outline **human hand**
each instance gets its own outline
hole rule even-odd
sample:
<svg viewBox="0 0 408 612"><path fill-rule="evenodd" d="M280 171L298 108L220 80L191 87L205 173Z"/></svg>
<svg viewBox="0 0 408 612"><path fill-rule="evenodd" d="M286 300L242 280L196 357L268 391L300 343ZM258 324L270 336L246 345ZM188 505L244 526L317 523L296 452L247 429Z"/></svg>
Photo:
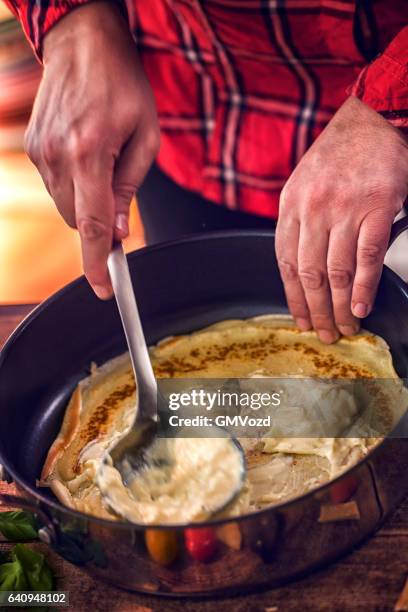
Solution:
<svg viewBox="0 0 408 612"><path fill-rule="evenodd" d="M408 144L403 134L378 114L356 98L350 97L342 106L299 163L282 190L276 236L276 253L290 311L301 330L314 328L323 342L329 343L338 339L339 334L350 335L359 330L359 320L368 315L372 307L381 273L393 220L402 207L408 192Z"/></svg>
<svg viewBox="0 0 408 612"><path fill-rule="evenodd" d="M128 220L130 199L141 184L158 150L159 144L159 130L153 95L137 55L137 50L126 23L116 7L110 3L96 2L77 9L62 19L46 36L44 42L44 72L27 131L25 145L30 158L37 167L61 215L70 226L78 228L81 238L84 271L96 294L104 300L112 296L112 289L107 269L107 259L113 239L120 240L128 235Z"/></svg>

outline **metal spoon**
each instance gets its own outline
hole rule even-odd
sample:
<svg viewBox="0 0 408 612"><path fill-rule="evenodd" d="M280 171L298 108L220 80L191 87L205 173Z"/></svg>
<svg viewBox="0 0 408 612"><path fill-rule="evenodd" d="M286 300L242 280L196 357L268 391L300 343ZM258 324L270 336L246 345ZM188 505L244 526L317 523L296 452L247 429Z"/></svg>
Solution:
<svg viewBox="0 0 408 612"><path fill-rule="evenodd" d="M115 243L108 259L108 268L127 342L137 388L137 409L135 419L127 434L112 447L105 456L103 461L116 468L120 474L126 487L135 476L138 470L145 464L144 455L147 448L153 442L157 432L158 424L157 404L160 396L150 359L141 323L127 261L121 243ZM242 463L241 486L245 479L245 460L243 450L238 441L225 432L236 449L241 453ZM231 492L226 496L223 508L237 495L241 487ZM104 493L107 502L109 503L109 495ZM221 507L213 510L218 512Z"/></svg>
<svg viewBox="0 0 408 612"><path fill-rule="evenodd" d="M126 338L137 388L137 409L134 422L128 432L109 452L113 465L121 474L125 485L133 470L137 469L143 462L143 453L147 446L152 443L157 431L158 423L157 408L158 390L145 339L133 288L126 256L121 243L115 243L108 258L108 268L118 308Z"/></svg>

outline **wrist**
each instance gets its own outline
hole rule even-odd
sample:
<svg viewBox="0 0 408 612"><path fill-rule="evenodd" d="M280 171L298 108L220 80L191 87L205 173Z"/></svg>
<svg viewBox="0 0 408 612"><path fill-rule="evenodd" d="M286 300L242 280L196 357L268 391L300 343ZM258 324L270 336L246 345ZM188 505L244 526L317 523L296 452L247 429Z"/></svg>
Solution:
<svg viewBox="0 0 408 612"><path fill-rule="evenodd" d="M61 53L65 55L68 49L72 54L73 46L81 42L91 41L91 44L96 44L98 39L120 35L125 31L130 35L128 26L122 14L114 3L103 0L97 0L88 4L80 5L62 18L46 35L43 42L43 62L46 66L53 57Z"/></svg>

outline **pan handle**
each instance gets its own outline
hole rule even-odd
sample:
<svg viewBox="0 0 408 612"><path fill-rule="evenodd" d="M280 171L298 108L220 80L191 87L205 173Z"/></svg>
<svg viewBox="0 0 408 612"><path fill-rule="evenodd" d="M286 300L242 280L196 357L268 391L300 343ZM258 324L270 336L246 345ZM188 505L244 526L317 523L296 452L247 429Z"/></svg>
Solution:
<svg viewBox="0 0 408 612"><path fill-rule="evenodd" d="M38 516L39 520L42 525L38 530L39 539L48 544L56 543L56 531L52 519L44 509L37 503L26 499L20 496L2 493L0 493L0 506L4 505L12 507L16 507L30 512Z"/></svg>
<svg viewBox="0 0 408 612"><path fill-rule="evenodd" d="M400 235L402 233L406 230L408 229L408 215L407 215L395 222L393 224L391 228L390 239L389 238L388 249ZM408 205L408 201L407 199L407 203Z"/></svg>

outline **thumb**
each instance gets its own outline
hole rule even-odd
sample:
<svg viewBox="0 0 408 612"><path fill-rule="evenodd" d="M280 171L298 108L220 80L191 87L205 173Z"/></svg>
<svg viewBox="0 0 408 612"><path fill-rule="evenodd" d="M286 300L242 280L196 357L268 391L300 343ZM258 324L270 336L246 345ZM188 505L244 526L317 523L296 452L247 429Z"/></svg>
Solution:
<svg viewBox="0 0 408 612"><path fill-rule="evenodd" d="M113 179L113 189L115 204L115 213L114 236L116 240L121 240L127 237L129 233L129 207L132 198L139 188L143 181L157 153L159 145L159 135L153 130L148 129L144 130L139 129L131 138L124 147L116 164Z"/></svg>
<svg viewBox="0 0 408 612"><path fill-rule="evenodd" d="M369 213L362 222L360 228L357 246L356 260L357 264L355 276L353 284L351 305L353 313L357 318L363 318L367 316L372 309L377 289L380 279L390 234L390 230L395 216L391 207L386 210L376 210Z"/></svg>

